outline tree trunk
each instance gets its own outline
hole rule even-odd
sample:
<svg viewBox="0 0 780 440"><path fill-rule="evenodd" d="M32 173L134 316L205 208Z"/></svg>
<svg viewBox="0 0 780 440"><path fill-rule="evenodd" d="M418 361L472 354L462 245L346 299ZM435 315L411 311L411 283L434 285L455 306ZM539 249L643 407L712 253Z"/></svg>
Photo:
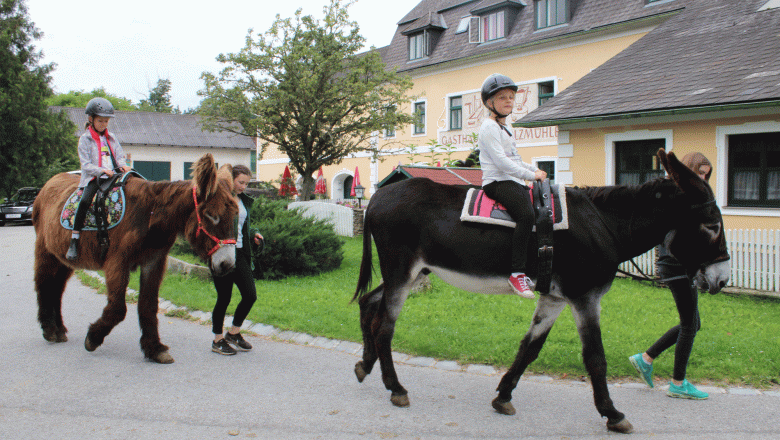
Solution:
<svg viewBox="0 0 780 440"><path fill-rule="evenodd" d="M316 181L312 176L308 175L303 176L302 186L300 190L300 201L308 201L312 198L315 188Z"/></svg>

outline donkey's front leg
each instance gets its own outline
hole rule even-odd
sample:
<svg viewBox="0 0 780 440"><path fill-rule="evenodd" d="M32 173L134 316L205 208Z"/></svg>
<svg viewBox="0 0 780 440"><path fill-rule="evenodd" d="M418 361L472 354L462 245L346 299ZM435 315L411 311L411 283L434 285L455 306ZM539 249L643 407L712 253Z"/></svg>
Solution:
<svg viewBox="0 0 780 440"><path fill-rule="evenodd" d="M84 344L87 351L93 351L103 343L106 336L111 332L113 328L125 318L127 311L127 306L125 300L129 274L129 269L119 257L114 258L110 258L103 266L106 279L107 299L107 304L103 310L102 316L96 321L90 325Z"/></svg>
<svg viewBox="0 0 780 440"><path fill-rule="evenodd" d="M572 312L575 319L582 344L583 361L591 379L595 404L600 415L607 418L607 428L612 431L623 433L629 433L633 431L633 426L626 420L625 415L616 409L610 397L606 381L607 366L600 328L600 295L596 296L587 296L572 305Z"/></svg>
<svg viewBox="0 0 780 440"><path fill-rule="evenodd" d="M532 323L521 343L515 360L510 368L501 380L497 389L499 393L492 403L493 408L500 413L508 415L513 415L517 412L511 403L512 393L525 370L538 356L554 323L566 304L560 297L549 294L540 296L534 315Z"/></svg>
<svg viewBox="0 0 780 440"><path fill-rule="evenodd" d="M159 289L165 272L167 255L161 252L148 260L140 269L140 289L138 303L138 310L139 322L142 333L140 344L145 357L159 363L166 364L174 363L174 359L168 352L168 347L160 342L157 313L158 309Z"/></svg>

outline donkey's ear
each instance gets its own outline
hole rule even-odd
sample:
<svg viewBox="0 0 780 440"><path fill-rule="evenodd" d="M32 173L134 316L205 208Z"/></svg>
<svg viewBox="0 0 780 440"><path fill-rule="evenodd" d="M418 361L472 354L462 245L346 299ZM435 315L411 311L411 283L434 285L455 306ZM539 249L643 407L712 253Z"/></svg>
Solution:
<svg viewBox="0 0 780 440"><path fill-rule="evenodd" d="M198 196L202 199L206 199L215 193L217 186L217 172L215 163L212 154L205 154L192 166L193 174L193 182L198 189Z"/></svg>
<svg viewBox="0 0 780 440"><path fill-rule="evenodd" d="M217 172L217 177L219 181L224 181L227 185L231 192L234 192L233 167L229 164L223 164Z"/></svg>
<svg viewBox="0 0 780 440"><path fill-rule="evenodd" d="M659 149L657 155L663 166L671 179L675 181L680 188L686 193L694 191L698 192L703 191L706 184L701 178L678 159L673 152L666 153L664 149Z"/></svg>

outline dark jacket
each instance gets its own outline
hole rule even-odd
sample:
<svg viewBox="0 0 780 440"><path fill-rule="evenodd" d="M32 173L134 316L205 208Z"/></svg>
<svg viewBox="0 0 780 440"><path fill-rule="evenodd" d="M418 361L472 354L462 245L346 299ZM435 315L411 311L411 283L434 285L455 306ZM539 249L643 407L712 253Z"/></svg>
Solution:
<svg viewBox="0 0 780 440"><path fill-rule="evenodd" d="M242 248L236 248L236 252L241 252L249 256L253 260L252 255L253 257L254 250L257 245L255 245L253 238L255 234L260 233L259 229L250 227L251 222L250 219L251 208L254 201L253 198L243 193L238 194L239 201L243 204L247 212L247 216L242 229ZM236 217L235 224L238 228L238 217Z"/></svg>

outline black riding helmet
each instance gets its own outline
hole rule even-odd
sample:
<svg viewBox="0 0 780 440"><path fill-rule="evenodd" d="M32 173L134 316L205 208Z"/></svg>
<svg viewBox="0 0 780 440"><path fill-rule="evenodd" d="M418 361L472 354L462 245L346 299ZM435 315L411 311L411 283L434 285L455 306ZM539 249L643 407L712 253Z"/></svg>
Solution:
<svg viewBox="0 0 780 440"><path fill-rule="evenodd" d="M501 90L506 89L510 89L517 93L518 88L512 79L505 75L495 73L486 78L481 89L481 96L483 104L489 109L501 117L505 117L509 115L502 115L495 111L495 109L489 107L487 102L490 98Z"/></svg>
<svg viewBox="0 0 780 440"><path fill-rule="evenodd" d="M114 117L114 109L112 104L107 99L99 97L95 97L89 101L86 107L85 113L90 116L110 117L108 118Z"/></svg>

